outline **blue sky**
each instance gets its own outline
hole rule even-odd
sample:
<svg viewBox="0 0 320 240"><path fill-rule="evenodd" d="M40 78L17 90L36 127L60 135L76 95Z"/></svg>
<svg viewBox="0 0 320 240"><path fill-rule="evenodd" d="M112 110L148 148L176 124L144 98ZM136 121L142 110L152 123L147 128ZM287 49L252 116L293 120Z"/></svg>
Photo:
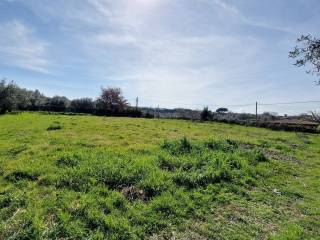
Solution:
<svg viewBox="0 0 320 240"><path fill-rule="evenodd" d="M267 103L312 100L319 100L320 87L314 85L315 76L307 75L304 70L293 66L293 60L288 58L288 51L294 47L296 38L305 32L319 37L320 11L320 0L275 0L271 1L247 0L62 0L0 0L0 71L2 76L13 80L23 87L39 90L50 96L56 95L64 95L70 98L87 97L95 98L99 94L101 86L114 86L121 87L126 98L133 104L136 96L140 98L140 105L148 106L202 108L205 104L214 109L219 106L223 106L262 102ZM258 109L282 112L298 111L302 112L318 107L315 105L300 105L296 106L275 106ZM231 108L235 111L253 111L253 106Z"/></svg>

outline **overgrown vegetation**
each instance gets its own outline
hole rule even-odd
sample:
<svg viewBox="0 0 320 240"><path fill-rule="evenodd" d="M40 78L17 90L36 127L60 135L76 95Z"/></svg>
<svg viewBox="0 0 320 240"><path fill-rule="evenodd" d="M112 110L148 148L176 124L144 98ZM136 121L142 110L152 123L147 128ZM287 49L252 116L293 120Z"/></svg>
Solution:
<svg viewBox="0 0 320 240"><path fill-rule="evenodd" d="M178 120L112 118L21 113L13 115L9 114L0 117L0 133L0 239L191 239L316 239L319 235L319 174L320 154L318 150L320 138L316 135L275 132L269 130L221 124L196 123Z"/></svg>

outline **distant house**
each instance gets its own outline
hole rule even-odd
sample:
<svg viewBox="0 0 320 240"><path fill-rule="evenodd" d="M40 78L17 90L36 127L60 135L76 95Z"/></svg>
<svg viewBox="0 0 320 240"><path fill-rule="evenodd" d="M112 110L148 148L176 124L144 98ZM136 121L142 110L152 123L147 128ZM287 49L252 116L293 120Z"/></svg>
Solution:
<svg viewBox="0 0 320 240"><path fill-rule="evenodd" d="M318 126L319 128L319 123L314 121L306 120L308 119L291 118L287 117L289 118L284 118L271 121L269 123L274 125L275 126L280 126L284 127L285 126L288 128L296 129L297 128L301 128L305 130L310 130L313 132L317 131Z"/></svg>

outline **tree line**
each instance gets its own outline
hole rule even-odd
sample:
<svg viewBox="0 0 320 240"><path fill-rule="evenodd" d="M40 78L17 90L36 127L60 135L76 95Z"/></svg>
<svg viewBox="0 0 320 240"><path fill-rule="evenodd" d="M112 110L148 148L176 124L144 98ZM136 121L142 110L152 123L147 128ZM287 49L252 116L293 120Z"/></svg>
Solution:
<svg viewBox="0 0 320 240"><path fill-rule="evenodd" d="M71 100L64 96L60 96L48 97L44 95L37 90L32 91L20 87L12 81L7 83L5 79L0 81L0 114L17 110L28 111L43 111L66 112L82 113L91 114L104 115L125 116L140 117L144 115L138 108L131 107L123 96L120 88L102 88L100 96L94 100L91 98L82 98ZM294 65L300 67L310 65L311 69L306 72L320 76L320 39L309 35L303 35L296 41L300 44L289 52L289 57L297 59ZM200 118L205 121L213 118L211 113L208 108L204 108L201 114ZM229 111L225 107L217 110L218 113L223 113ZM319 121L320 117L318 112L314 112L313 115ZM148 112L147 112L145 117L155 117ZM316 81L320 86L320 80Z"/></svg>
<svg viewBox="0 0 320 240"><path fill-rule="evenodd" d="M64 112L91 114L100 115L119 116L142 117L143 115L139 109L131 106L123 96L120 88L114 88L110 87L106 88L101 88L101 94L96 99L88 98L80 98L71 100L64 96L59 96L47 97L38 90L30 90L20 87L12 81L8 82L4 79L0 81L0 114L5 114L6 112L19 111L41 111Z"/></svg>

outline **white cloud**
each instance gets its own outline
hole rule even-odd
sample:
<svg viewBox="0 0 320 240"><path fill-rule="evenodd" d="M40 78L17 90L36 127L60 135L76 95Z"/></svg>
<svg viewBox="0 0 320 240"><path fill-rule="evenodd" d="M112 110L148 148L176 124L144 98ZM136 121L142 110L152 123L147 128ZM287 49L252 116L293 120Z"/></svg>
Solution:
<svg viewBox="0 0 320 240"><path fill-rule="evenodd" d="M38 72L48 73L49 61L47 58L47 53L48 43L45 42L35 37L33 30L29 28L25 25L19 21L13 21L5 23L0 26L0 55L1 63L4 64Z"/></svg>
<svg viewBox="0 0 320 240"><path fill-rule="evenodd" d="M161 103L167 106L175 107L179 106L186 107L202 107L200 102L207 103L213 102L216 97L211 94L212 90L219 93L219 88L226 88L226 85L231 85L239 81L243 80L243 76L248 74L258 63L257 58L261 46L258 40L250 37L245 37L210 35L201 37L187 36L164 36L160 39L156 39L146 36L141 36L133 34L110 34L106 33L86 40L86 46L90 45L89 50L91 54L99 56L99 58L112 59L112 62L122 61L122 68L112 74L106 68L104 73L110 79L117 81L125 87L128 92L134 92L140 96L142 101L147 98L149 104L156 105ZM119 52L115 57L110 55L115 46L119 46L123 49L135 49L137 53L134 58L133 63L127 51ZM225 93L221 90L219 103L228 99ZM108 65L102 63L101 67L105 69ZM183 105L180 99L185 99Z"/></svg>
<svg viewBox="0 0 320 240"><path fill-rule="evenodd" d="M253 102L260 98L273 96L281 78L289 80L291 66L286 67L287 49L277 46L283 41L293 36L286 34L292 30L281 24L281 16L276 15L272 22L255 21L254 15L260 19L255 12L245 12L240 3L230 0L194 0L190 1L168 0L83 0L80 5L78 0L67 0L45 1L41 3L37 0L19 1L47 24L56 24L54 27L61 36L54 49L60 50L60 55L55 51L55 57L59 57L63 66L69 64L75 69L73 73L60 71L61 79L83 78L83 82L97 88L101 85L115 84L123 89L128 98L138 95L142 101L148 99L143 104L162 105L172 107L184 106L189 107L194 104L201 108L201 104L229 104ZM33 60L35 66L45 68L47 45L35 37L34 32L26 29L25 33L28 43L32 42L33 51L10 51L11 55L21 53L38 57L40 64ZM277 34L265 34L252 27L277 31ZM16 48L25 49L25 44L16 41ZM280 71L284 71L283 76L279 77ZM283 90L280 95L287 96ZM25 61L18 65L27 65ZM262 18L268 16L262 13ZM79 60L83 61L79 67Z"/></svg>
<svg viewBox="0 0 320 240"><path fill-rule="evenodd" d="M85 1L83 9L76 6L77 2L70 0L63 10L63 15L57 9L58 4L48 3L46 12L56 19L60 20L63 26L67 26L73 31L72 40L84 54L82 58L88 62L85 71L98 80L90 80L101 85L105 85L114 83L123 88L129 96L137 94L142 98L157 99L174 103L179 103L184 98L186 105L200 102L209 103L214 101L225 102L229 101L230 95L241 97L241 91L235 93L230 87L235 84L241 84L245 79L252 78L263 62L257 55L261 54L261 43L258 39L230 34L222 35L212 32L199 36L193 33L180 33L176 31L178 26L166 26L160 35L157 28L162 21L158 24L154 17L162 11L183 10L180 4L165 4L167 0L134 0L130 1L90 0ZM225 9L224 14L238 15L238 10L227 5L222 5ZM41 13L41 7L38 3L35 8L36 12ZM149 100L149 103L155 104L158 102ZM178 106L171 104L166 104L166 106ZM163 5L170 9L164 10Z"/></svg>
<svg viewBox="0 0 320 240"><path fill-rule="evenodd" d="M288 33L295 33L297 32L288 27L283 26L279 26L264 22L258 21L254 19L252 19L242 13L236 6L226 2L225 0L197 0L211 6L217 6L221 8L224 12L224 13L240 22L241 23L247 25L261 28L270 30L283 32Z"/></svg>
<svg viewBox="0 0 320 240"><path fill-rule="evenodd" d="M134 45L137 43L137 39L132 35L126 34L127 35L111 34L98 34L91 39L92 43L95 43L103 45Z"/></svg>
<svg viewBox="0 0 320 240"><path fill-rule="evenodd" d="M116 24L118 28L135 31L139 30L143 25L148 24L149 17L153 14L160 11L161 6L163 6L169 1L167 0L119 0L115 1L111 0L87 0L88 3L95 9L97 13L101 14L110 25Z"/></svg>

